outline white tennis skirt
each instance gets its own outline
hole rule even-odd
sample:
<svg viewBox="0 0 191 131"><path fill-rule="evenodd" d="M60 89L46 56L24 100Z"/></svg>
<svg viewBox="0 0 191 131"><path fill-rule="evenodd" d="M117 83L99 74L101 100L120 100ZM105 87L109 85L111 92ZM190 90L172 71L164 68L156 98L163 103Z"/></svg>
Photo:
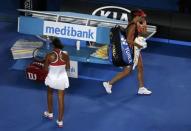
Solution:
<svg viewBox="0 0 191 131"><path fill-rule="evenodd" d="M48 74L45 80L45 85L50 87L51 88L60 90L64 90L64 89L69 87L69 81L67 73L65 69L65 65L55 66L51 66L50 64Z"/></svg>

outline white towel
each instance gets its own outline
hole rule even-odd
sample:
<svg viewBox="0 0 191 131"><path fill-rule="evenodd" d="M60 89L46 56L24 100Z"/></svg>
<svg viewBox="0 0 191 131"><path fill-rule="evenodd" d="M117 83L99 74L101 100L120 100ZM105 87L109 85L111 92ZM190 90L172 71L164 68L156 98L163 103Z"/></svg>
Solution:
<svg viewBox="0 0 191 131"><path fill-rule="evenodd" d="M135 38L134 42L143 47L144 48L140 48L143 49L147 48L147 43L145 38L141 36L139 36Z"/></svg>

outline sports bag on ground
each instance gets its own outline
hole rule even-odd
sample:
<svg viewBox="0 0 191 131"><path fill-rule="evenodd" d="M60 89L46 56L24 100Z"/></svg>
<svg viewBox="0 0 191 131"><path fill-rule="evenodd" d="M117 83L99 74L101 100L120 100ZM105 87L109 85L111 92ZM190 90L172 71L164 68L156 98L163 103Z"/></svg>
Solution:
<svg viewBox="0 0 191 131"><path fill-rule="evenodd" d="M40 81L44 81L48 73L48 71L44 70L44 61L40 61L34 60L26 69L26 78L31 80Z"/></svg>

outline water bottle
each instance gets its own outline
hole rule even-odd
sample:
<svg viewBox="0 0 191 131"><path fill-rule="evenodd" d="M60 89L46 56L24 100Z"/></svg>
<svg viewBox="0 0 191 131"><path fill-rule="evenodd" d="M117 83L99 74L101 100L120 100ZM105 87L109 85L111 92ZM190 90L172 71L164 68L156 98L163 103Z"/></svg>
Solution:
<svg viewBox="0 0 191 131"><path fill-rule="evenodd" d="M76 49L79 50L80 50L80 41L76 41Z"/></svg>
<svg viewBox="0 0 191 131"><path fill-rule="evenodd" d="M50 48L50 42L48 41L46 41L46 49L49 50Z"/></svg>

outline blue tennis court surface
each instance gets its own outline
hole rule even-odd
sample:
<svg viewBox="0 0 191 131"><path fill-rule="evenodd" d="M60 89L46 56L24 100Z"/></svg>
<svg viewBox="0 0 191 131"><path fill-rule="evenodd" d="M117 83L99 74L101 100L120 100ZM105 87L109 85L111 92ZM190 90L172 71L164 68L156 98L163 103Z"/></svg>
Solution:
<svg viewBox="0 0 191 131"><path fill-rule="evenodd" d="M152 90L153 94L150 96L140 96L136 95L138 86L136 76L137 71L133 71L131 75L114 85L113 92L111 95L107 95L100 81L87 79L70 79L70 87L65 94L65 105L64 126L61 130L56 127L56 117L51 121L46 120L42 116L43 111L46 109L46 88L43 83L38 83L25 79L25 73L22 66L21 70L12 70L13 66L20 68L16 66L16 61L12 59L10 49L14 42L20 38L31 38L31 36L27 36L16 33L16 24L0 22L0 57L1 55L0 62L1 63L0 74L0 128L1 131L50 131L54 130L75 131L191 131L191 106L190 102L191 96L191 78L191 58L190 47L186 47L162 45L151 43L147 50L143 52L145 79L146 86ZM99 76L107 79L116 73L117 69L112 70L110 66L108 70L104 65L103 71L106 73L100 73L96 74L96 69L99 65L95 65L90 68L95 69L92 75ZM54 96L54 108L55 116L57 116L57 97L55 91ZM86 73L86 68L80 71ZM24 62L31 62L27 60Z"/></svg>

